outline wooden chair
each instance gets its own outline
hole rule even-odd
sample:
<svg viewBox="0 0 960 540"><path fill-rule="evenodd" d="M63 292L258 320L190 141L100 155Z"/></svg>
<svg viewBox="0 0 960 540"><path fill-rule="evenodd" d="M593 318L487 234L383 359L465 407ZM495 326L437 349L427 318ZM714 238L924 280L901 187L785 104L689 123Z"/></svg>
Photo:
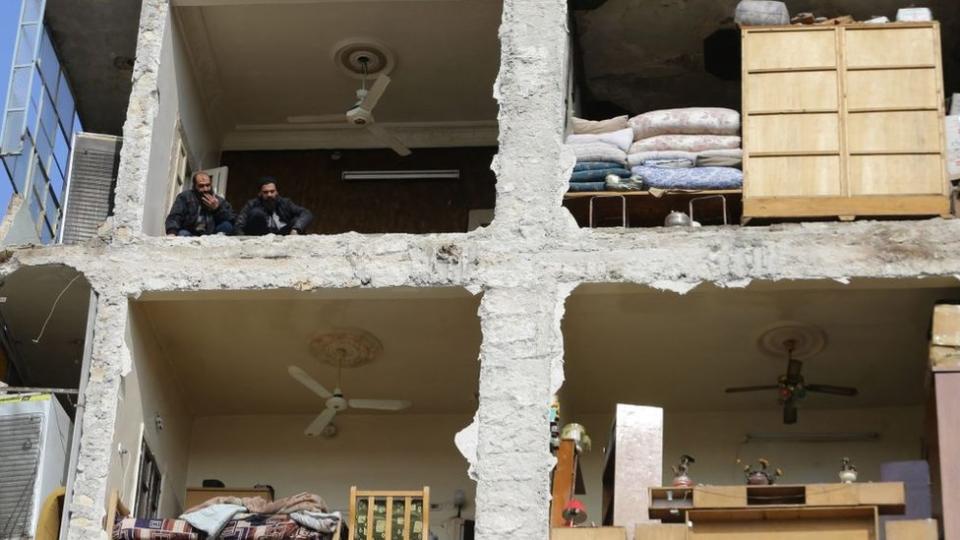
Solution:
<svg viewBox="0 0 960 540"><path fill-rule="evenodd" d="M428 486L418 491L388 491L360 490L355 485L350 489L349 512L349 540L428 540L430 503Z"/></svg>

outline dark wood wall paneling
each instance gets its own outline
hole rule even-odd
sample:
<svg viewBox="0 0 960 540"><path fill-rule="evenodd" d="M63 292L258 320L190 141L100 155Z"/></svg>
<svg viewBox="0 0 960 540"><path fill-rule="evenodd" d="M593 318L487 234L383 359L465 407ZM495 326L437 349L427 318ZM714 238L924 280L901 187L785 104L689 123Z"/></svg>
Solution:
<svg viewBox="0 0 960 540"><path fill-rule="evenodd" d="M278 151L240 151L224 152L221 162L230 168L226 198L237 212L257 191L256 181L263 176L277 177L279 193L312 210L316 217L308 233L331 234L353 231L364 233L417 233L462 232L466 230L469 209L493 208L495 201L495 176L489 167L497 148L444 148L440 149L414 149L411 156L401 157L388 150L339 150L340 159L332 160L333 150ZM340 174L345 170L396 170L401 169L460 169L460 180L396 181L343 181Z"/></svg>

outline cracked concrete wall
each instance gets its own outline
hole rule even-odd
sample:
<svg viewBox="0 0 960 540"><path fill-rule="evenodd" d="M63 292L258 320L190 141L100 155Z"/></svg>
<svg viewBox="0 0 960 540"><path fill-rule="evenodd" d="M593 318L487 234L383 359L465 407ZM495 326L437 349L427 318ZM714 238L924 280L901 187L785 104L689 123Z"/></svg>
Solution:
<svg viewBox="0 0 960 540"><path fill-rule="evenodd" d="M550 396L562 382L562 339L560 323L567 294L581 282L629 282L683 293L704 282L739 288L755 280L847 280L855 278L957 278L960 274L960 220L794 224L762 228L645 229L600 231L579 229L560 203L573 158L562 144L567 56L566 2L562 0L505 0L503 9L501 69L495 90L500 106L500 150L494 165L498 176L496 218L492 226L469 233L413 236L401 234L239 238L235 237L178 238L146 237L142 231L145 186L157 100L157 66L168 8L166 0L144 0L141 33L123 151L113 227L105 227L101 236L82 246L24 247L0 253L0 277L26 266L65 264L83 273L99 296L77 478L70 507L69 539L107 538L102 526L120 380L130 369L130 352L124 339L129 300L151 292L286 288L307 291L320 288L461 286L483 295L480 312L483 335L478 420L477 499L478 537L484 540L511 538L546 540L550 465L546 411Z"/></svg>

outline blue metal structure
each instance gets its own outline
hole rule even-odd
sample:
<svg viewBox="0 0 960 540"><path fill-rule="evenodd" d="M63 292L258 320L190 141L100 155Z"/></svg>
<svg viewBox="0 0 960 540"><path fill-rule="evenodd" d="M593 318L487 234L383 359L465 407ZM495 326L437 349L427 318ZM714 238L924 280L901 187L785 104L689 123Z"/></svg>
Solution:
<svg viewBox="0 0 960 540"><path fill-rule="evenodd" d="M36 229L37 237L42 243L53 242L60 222L62 200L68 175L68 168L73 135L80 127L72 91L43 20L47 0L22 0L14 57L10 73L2 133L0 137L0 158L12 183L14 192L23 197Z"/></svg>

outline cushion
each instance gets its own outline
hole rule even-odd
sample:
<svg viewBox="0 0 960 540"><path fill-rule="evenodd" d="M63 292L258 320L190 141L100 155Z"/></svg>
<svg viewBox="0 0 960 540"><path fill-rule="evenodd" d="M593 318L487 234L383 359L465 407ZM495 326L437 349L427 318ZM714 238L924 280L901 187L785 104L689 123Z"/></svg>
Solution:
<svg viewBox="0 0 960 540"><path fill-rule="evenodd" d="M738 135L740 127L740 115L737 111L725 108L705 107L670 109L651 111L634 117L628 120L637 140L659 135L674 134L692 134Z"/></svg>
<svg viewBox="0 0 960 540"><path fill-rule="evenodd" d="M569 146L573 151L578 162L585 161L599 161L614 162L620 164L626 164L626 152L614 145L602 142L596 142L592 143L586 143L570 144Z"/></svg>
<svg viewBox="0 0 960 540"><path fill-rule="evenodd" d="M594 134L611 132L623 129L629 127L627 114L609 119L597 121L589 120L573 117L572 122L573 134Z"/></svg>
<svg viewBox="0 0 960 540"><path fill-rule="evenodd" d="M723 149L735 149L740 148L741 140L739 136L723 135L660 135L636 141L630 148L630 154L648 151L655 151L676 150L692 152L698 152L706 150Z"/></svg>
<svg viewBox="0 0 960 540"><path fill-rule="evenodd" d="M629 149L634 139L634 132L629 127L618 131L599 134L576 134L568 136L566 142L569 144L603 142L612 144L624 151Z"/></svg>

